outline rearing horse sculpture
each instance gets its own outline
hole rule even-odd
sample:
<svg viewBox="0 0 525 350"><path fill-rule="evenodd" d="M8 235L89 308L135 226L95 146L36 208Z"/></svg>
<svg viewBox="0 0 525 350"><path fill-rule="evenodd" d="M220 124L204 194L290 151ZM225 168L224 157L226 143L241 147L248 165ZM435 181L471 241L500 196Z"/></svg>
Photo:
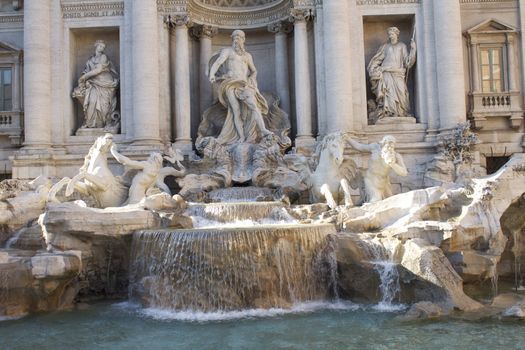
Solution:
<svg viewBox="0 0 525 350"><path fill-rule="evenodd" d="M350 183L354 181L356 173L356 167L353 161L344 159L344 150L346 142L344 135L337 133L333 133L326 135L318 145L316 151L316 157L318 161L313 172L304 160L299 167L299 171L304 182L309 189L311 203L315 203L322 202L323 196L329 207L333 209L344 199L345 206L353 206L350 191Z"/></svg>
<svg viewBox="0 0 525 350"><path fill-rule="evenodd" d="M128 192L128 187L124 185L120 178L114 175L109 168L107 162L108 154L113 143L113 134L106 134L103 136L99 137L90 149L78 174L72 178L65 177L52 187L49 193L48 201L56 202L56 194L67 184L65 195L69 197L75 190L84 195L93 197L97 201L99 208L114 207L121 206L126 200Z"/></svg>

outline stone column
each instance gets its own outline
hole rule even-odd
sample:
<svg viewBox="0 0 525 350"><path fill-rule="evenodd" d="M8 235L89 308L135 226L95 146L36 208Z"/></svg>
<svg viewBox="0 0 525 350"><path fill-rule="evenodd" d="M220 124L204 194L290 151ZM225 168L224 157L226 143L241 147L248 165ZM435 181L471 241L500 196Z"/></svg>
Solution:
<svg viewBox="0 0 525 350"><path fill-rule="evenodd" d="M520 37L521 45L520 44L521 49L519 53L521 60L521 69L517 70L520 72L521 85L522 87L521 89L524 100L525 98L525 36L523 33L523 28L525 28L525 3L522 1L520 1L519 4L520 27L522 30ZM525 138L522 143L525 145Z"/></svg>
<svg viewBox="0 0 525 350"><path fill-rule="evenodd" d="M423 64L423 74L418 76L425 78L420 80L420 87L424 89L424 94L423 103L425 107L422 111L420 122L428 125L427 133L425 137L425 141L434 142L436 138L439 127L439 120L438 99L435 95L437 88L436 57L434 41L435 36L434 31L434 20L433 5L431 1L423 1L421 5L421 12L422 20L416 22L417 28L416 38L418 47L418 65Z"/></svg>
<svg viewBox="0 0 525 350"><path fill-rule="evenodd" d="M293 28L290 22L282 21L268 26L268 30L275 35L275 72L276 92L280 99L280 108L290 114L290 92L288 62L288 35L292 30Z"/></svg>
<svg viewBox="0 0 525 350"><path fill-rule="evenodd" d="M51 6L51 0L26 0L24 4L24 56L25 72L24 76L25 148L45 149L51 146L51 54L50 50ZM13 75L13 79L17 78Z"/></svg>
<svg viewBox="0 0 525 350"><path fill-rule="evenodd" d="M133 118L133 140L135 145L150 145L160 143L159 130L159 106L160 102L159 77L159 53L158 40L159 38L156 0L134 0L132 8L133 37L132 54Z"/></svg>
<svg viewBox="0 0 525 350"><path fill-rule="evenodd" d="M516 71L515 52L514 48L515 42L515 38L513 34L507 34L507 41L506 46L507 44L508 64L508 77L509 81L508 82L510 91L516 91L518 90L515 73Z"/></svg>
<svg viewBox="0 0 525 350"><path fill-rule="evenodd" d="M479 53L479 45L476 41L472 41L470 44L470 50L472 66L472 85L473 83L472 90L474 92L480 92L481 90L480 84L479 61L478 57Z"/></svg>
<svg viewBox="0 0 525 350"><path fill-rule="evenodd" d="M307 36L307 21L312 18L309 10L296 9L292 9L291 18L294 23L294 48L295 70L295 96L296 110L297 132L295 143L297 147L308 147L314 143L314 139L312 133L311 87L309 64L308 37Z"/></svg>
<svg viewBox="0 0 525 350"><path fill-rule="evenodd" d="M175 122L174 126L175 142L175 147L180 149L185 153L189 153L192 151L191 128L190 81L189 54L189 45L188 26L190 22L189 16L185 15L177 15L172 18L172 24L175 29Z"/></svg>
<svg viewBox="0 0 525 350"><path fill-rule="evenodd" d="M326 134L326 125L327 121L326 108L325 74L324 58L325 54L324 47L324 33L323 10L323 6L322 2L317 2L314 23L314 34L315 56L316 86L316 92L318 132L318 137L322 136Z"/></svg>
<svg viewBox="0 0 525 350"><path fill-rule="evenodd" d="M440 117L440 129L447 129L453 128L456 124L466 120L465 85L464 63L463 54L461 17L460 14L460 3L456 0L441 0L439 1L432 1L434 12L434 24L437 70L438 94Z"/></svg>
<svg viewBox="0 0 525 350"><path fill-rule="evenodd" d="M159 108L160 118L160 137L164 145L170 143L172 138L171 131L171 78L170 55L170 24L163 21L159 20L159 69L161 73L159 73L160 95L160 104Z"/></svg>
<svg viewBox="0 0 525 350"><path fill-rule="evenodd" d="M331 0L324 0L323 5L324 41L325 63L326 99L327 133L336 132L348 132L353 130L353 105L352 82L352 68L349 17L350 13L349 8L349 1Z"/></svg>
<svg viewBox="0 0 525 350"><path fill-rule="evenodd" d="M21 111L21 98L20 94L21 92L20 87L21 69L20 58L17 58L17 60L13 68L12 75L12 109L15 111Z"/></svg>
<svg viewBox="0 0 525 350"><path fill-rule="evenodd" d="M207 25L197 26L192 28L192 35L199 40L200 44L199 73L200 115L202 116L205 110L210 107L213 102L213 98L212 85L209 81L208 76L208 64L212 54L212 38L218 33L218 29L219 28Z"/></svg>

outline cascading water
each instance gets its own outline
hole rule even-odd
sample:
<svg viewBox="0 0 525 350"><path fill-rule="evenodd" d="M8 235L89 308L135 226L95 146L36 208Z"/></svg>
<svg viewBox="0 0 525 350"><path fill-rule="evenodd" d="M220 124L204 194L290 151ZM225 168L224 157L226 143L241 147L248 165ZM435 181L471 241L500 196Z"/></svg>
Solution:
<svg viewBox="0 0 525 350"><path fill-rule="evenodd" d="M381 299L375 308L382 311L395 310L400 307L394 303L399 296L401 290L398 270L397 265L392 258L392 254L378 241L371 239L365 239L360 241L363 249L367 256L366 257L373 266L379 277L379 291L381 295Z"/></svg>
<svg viewBox="0 0 525 350"><path fill-rule="evenodd" d="M378 309L385 310L397 308L394 304L396 297L399 297L400 291L399 273L398 272L397 266L394 262L388 261L374 261L375 270L378 272L380 280L380 284L379 288L382 296L381 300L377 306Z"/></svg>
<svg viewBox="0 0 525 350"><path fill-rule="evenodd" d="M513 246L514 262L514 277L515 281L514 282L516 291L520 291L525 290L525 288L523 285L523 280L521 276L521 260L522 256L521 247L521 243L519 239L520 238L521 230L514 230L513 232L514 248Z"/></svg>
<svg viewBox="0 0 525 350"><path fill-rule="evenodd" d="M224 202L226 203L191 204L185 214L192 216L194 228L217 227L228 227L252 226L262 224L294 224L296 222L286 210L283 203L279 202L238 202L240 203Z"/></svg>
<svg viewBox="0 0 525 350"><path fill-rule="evenodd" d="M286 226L265 226L242 228L227 228L161 231L144 231L136 233L133 238L130 272L130 299L139 300L146 306L164 309L181 310L223 311L257 308L289 307L294 303L315 300L325 300L334 297L336 269L334 246L330 235L336 232L334 225L313 225L305 226L290 225Z"/></svg>
<svg viewBox="0 0 525 350"><path fill-rule="evenodd" d="M274 194L275 190L269 188L251 187L232 187L230 188L225 188L214 190L209 193L209 199L214 202L254 202L261 198L272 198Z"/></svg>

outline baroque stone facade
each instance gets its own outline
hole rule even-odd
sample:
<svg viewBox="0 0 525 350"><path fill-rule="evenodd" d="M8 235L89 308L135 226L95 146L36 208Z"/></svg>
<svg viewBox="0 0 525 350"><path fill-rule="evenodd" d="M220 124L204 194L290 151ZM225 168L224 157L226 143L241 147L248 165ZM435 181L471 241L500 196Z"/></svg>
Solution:
<svg viewBox="0 0 525 350"><path fill-rule="evenodd" d="M214 52L230 45L232 30L239 29L246 31L246 46L256 64L259 91L276 96L280 108L288 114L291 124L290 136L297 151L309 155L316 141L333 132L347 133L363 144L378 143L386 133L396 137L396 150L403 155L410 176L392 178L393 191L397 193L422 186L421 179L439 150L439 141L457 125L469 119L479 138L473 163L490 172L503 160L515 153L522 153L525 145L523 120L525 39L519 35L525 24L525 8L516 0L191 0L31 0L21 1L1 0L0 8L0 177L33 178L41 174L58 177L75 175L88 149L103 131L96 128L80 130L84 119L82 108L71 96L86 63L93 54L93 42L100 40L106 44L105 54L120 78L117 93L121 132L113 137L122 153L136 160L144 160L150 152L172 144L193 158L200 120L218 96L207 78L208 63ZM376 96L369 84L370 77L366 69L373 57L388 40L387 31L391 26L399 29L399 42L410 46L412 38L418 47L413 67L403 75L409 97L408 113L417 122L375 123L372 113ZM360 169L368 163L366 156L346 148Z"/></svg>

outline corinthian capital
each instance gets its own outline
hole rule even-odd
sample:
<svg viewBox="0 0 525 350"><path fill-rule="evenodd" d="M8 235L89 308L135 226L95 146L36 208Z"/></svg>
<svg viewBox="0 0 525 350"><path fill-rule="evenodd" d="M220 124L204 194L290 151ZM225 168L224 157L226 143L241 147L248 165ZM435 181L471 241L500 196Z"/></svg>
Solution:
<svg viewBox="0 0 525 350"><path fill-rule="evenodd" d="M168 15L164 17L164 21L170 28L174 27L183 26L191 27L192 23L190 17L186 14L177 14L175 15Z"/></svg>
<svg viewBox="0 0 525 350"><path fill-rule="evenodd" d="M218 32L218 28L213 26L207 25L201 25L199 26L194 26L191 31L191 35L196 39L200 39L204 37L211 38L213 38Z"/></svg>
<svg viewBox="0 0 525 350"><path fill-rule="evenodd" d="M312 20L314 16L314 13L312 9L292 8L290 14L290 21L293 22L304 22Z"/></svg>
<svg viewBox="0 0 525 350"><path fill-rule="evenodd" d="M290 33L293 29L293 28L292 24L288 21L282 21L280 22L279 22L268 25L268 31L275 34L286 34Z"/></svg>

